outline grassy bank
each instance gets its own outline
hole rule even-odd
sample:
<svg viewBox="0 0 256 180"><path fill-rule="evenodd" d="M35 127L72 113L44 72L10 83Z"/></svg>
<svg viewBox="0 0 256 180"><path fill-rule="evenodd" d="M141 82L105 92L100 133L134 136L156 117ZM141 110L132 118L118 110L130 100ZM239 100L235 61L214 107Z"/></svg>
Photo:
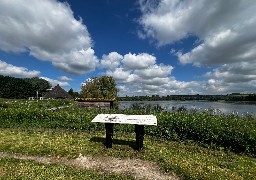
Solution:
<svg viewBox="0 0 256 180"><path fill-rule="evenodd" d="M101 157L108 157L110 156L122 158L137 158L156 162L161 168L163 172L174 172L186 179L253 179L256 175L256 159L248 156L238 155L234 153L221 150L217 150L201 147L194 143L190 142L183 143L172 141L167 141L163 139L158 139L147 136L146 135L144 145L146 146L142 152L138 152L134 150L134 134L130 134L116 133L114 137L113 148L111 149L106 149L103 144L105 135L101 132L89 133L82 131L77 131L58 129L11 129L6 128L1 130L0 149L1 152L8 152L25 154L30 155L75 158L79 156L79 154Z"/></svg>
<svg viewBox="0 0 256 180"><path fill-rule="evenodd" d="M100 180L104 179L108 180L117 179L122 180L127 179L135 179L131 176L125 175L118 175L116 174L99 172L91 170L84 170L66 166L61 164L44 164L33 162L35 161L19 160L11 158L0 158L0 179L7 179L11 180L14 179L93 179Z"/></svg>
<svg viewBox="0 0 256 180"><path fill-rule="evenodd" d="M79 109L73 101L65 101L61 100L55 101L12 101L0 100L0 129L1 127L0 151L36 155L59 157L75 158L80 154L101 157L107 156L123 158L137 158L156 162L161 168L163 172L174 172L187 179L254 179L256 170L256 161L255 157L256 153L256 121L254 116L249 119L242 118L234 115L215 115L205 112L189 112L185 111L177 112L166 112L155 110L151 108L144 109L114 110L109 111L97 109ZM104 145L105 137L105 129L103 124L91 123L91 121L99 113L149 114L157 115L158 123L158 127L152 127L146 126L145 149L139 153L134 150L135 143L134 126L130 125L118 125L114 126L114 143L112 149L105 149ZM48 110L54 107L65 107L62 109Z"/></svg>
<svg viewBox="0 0 256 180"><path fill-rule="evenodd" d="M240 153L246 153L256 156L256 120L254 116L249 119L242 118L234 115L215 115L205 112L189 112L185 111L177 112L169 112L155 111L152 109L136 110L119 110L105 111L98 109L85 109L79 108L71 101L63 101L41 101L37 102L33 101L11 101L7 103L2 102L2 107L0 113L0 127L4 128L19 127L53 128L77 129L89 131L104 131L104 126L100 124L91 123L91 121L98 113L113 113L136 114L153 114L157 116L158 122L158 127L146 127L146 134L159 138L163 138L169 140L175 140L179 141L190 140L212 146L212 145L225 148ZM116 126L114 131L127 132L134 132L134 126ZM48 110L52 107L58 107L66 107L56 111Z"/></svg>

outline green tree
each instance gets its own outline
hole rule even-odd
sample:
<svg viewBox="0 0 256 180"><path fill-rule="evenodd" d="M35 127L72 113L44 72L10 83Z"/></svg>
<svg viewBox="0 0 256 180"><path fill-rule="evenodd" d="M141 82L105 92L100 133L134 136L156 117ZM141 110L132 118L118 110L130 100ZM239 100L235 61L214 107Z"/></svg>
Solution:
<svg viewBox="0 0 256 180"><path fill-rule="evenodd" d="M27 98L31 96L35 97L37 94L37 90L39 94L37 95L42 96L43 91L44 92L46 92L46 90L50 88L50 86L49 82L43 79L37 78L39 77L29 78L17 78L13 77L5 76L0 75L0 82L1 86L0 91L0 97L3 98Z"/></svg>
<svg viewBox="0 0 256 180"><path fill-rule="evenodd" d="M68 95L69 93L73 98L74 96L74 92L72 88L68 91Z"/></svg>
<svg viewBox="0 0 256 180"><path fill-rule="evenodd" d="M114 79L110 76L103 76L101 77L95 77L91 79L86 80L84 83L84 84L81 89L81 97L88 98L97 98L112 99L116 99L118 90L116 87L116 84Z"/></svg>
<svg viewBox="0 0 256 180"><path fill-rule="evenodd" d="M79 93L77 92L73 92L75 91L71 88L68 92L68 94L70 94L73 98L78 97L79 97Z"/></svg>
<svg viewBox="0 0 256 180"><path fill-rule="evenodd" d="M46 89L50 89L51 87L50 83L47 80L36 77L32 77L34 78L25 78L24 80L28 83L30 84L33 89L33 93L30 95L35 96L36 96L36 92L38 92L38 96L42 96L44 92L45 93L48 90Z"/></svg>

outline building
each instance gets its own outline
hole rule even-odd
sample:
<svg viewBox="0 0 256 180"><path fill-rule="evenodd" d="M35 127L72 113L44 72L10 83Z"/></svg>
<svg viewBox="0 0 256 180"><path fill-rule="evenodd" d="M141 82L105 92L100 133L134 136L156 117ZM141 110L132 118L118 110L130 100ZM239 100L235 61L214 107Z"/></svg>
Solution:
<svg viewBox="0 0 256 180"><path fill-rule="evenodd" d="M74 98L63 89L59 86L59 84L56 86L51 90L46 93L45 93L43 97L46 99L70 99Z"/></svg>
<svg viewBox="0 0 256 180"><path fill-rule="evenodd" d="M114 106L114 101L116 101L112 99L96 98L77 98L76 101L78 101L80 107L95 108L112 109Z"/></svg>

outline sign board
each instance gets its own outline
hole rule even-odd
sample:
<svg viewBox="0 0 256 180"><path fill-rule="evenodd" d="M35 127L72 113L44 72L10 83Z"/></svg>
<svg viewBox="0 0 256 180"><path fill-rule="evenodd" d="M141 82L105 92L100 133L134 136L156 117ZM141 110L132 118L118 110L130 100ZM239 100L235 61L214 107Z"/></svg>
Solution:
<svg viewBox="0 0 256 180"><path fill-rule="evenodd" d="M152 115L134 115L116 114L98 114L92 121L92 122L109 123L129 124L146 125L157 125L157 121L156 116Z"/></svg>

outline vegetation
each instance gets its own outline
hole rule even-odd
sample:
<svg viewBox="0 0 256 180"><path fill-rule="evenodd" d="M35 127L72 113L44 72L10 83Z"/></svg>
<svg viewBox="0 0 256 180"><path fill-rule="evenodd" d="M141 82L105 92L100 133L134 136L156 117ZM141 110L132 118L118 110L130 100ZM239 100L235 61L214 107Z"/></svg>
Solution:
<svg viewBox="0 0 256 180"><path fill-rule="evenodd" d="M0 93L0 98L7 98L26 99L29 97L36 97L38 91L38 96L42 96L42 93L47 92L45 91L51 87L48 81L36 77L32 78L17 78L6 76L4 76L0 75L0 82L1 86Z"/></svg>
<svg viewBox="0 0 256 180"><path fill-rule="evenodd" d="M72 167L68 167L64 165L58 164L46 164L37 163L32 161L24 160L20 160L9 158L0 158L0 179L99 179L97 180L106 179L110 179L108 180L117 179L135 179L129 176L112 174L99 172L90 170L85 170L79 169Z"/></svg>
<svg viewBox="0 0 256 180"><path fill-rule="evenodd" d="M72 88L68 91L68 95L69 94L74 98L75 98L79 97L79 93L78 92L74 92Z"/></svg>
<svg viewBox="0 0 256 180"><path fill-rule="evenodd" d="M59 128L72 129L79 129L91 131L100 131L104 130L104 126L100 124L91 123L91 121L98 113L149 114L156 114L158 121L158 127L145 127L146 134L156 137L163 138L170 140L191 140L210 145L215 145L229 149L235 152L243 152L256 155L256 121L255 117L239 117L235 115L216 115L206 112L189 112L185 111L171 112L155 111L149 108L142 110L117 110L83 109L79 108L73 104L75 102L66 100L67 101L48 101L38 102L26 101L16 102L8 101L0 103L2 106L0 113L0 127L6 128L17 127ZM44 110L51 108L51 102L57 103L58 102L63 106L70 106L68 108L57 111ZM117 126L117 130L123 132L134 132L133 126Z"/></svg>
<svg viewBox="0 0 256 180"><path fill-rule="evenodd" d="M44 155L59 156L71 158L77 157L79 153L86 155L109 156L139 158L157 162L165 172L169 172L173 171L182 176L189 179L254 179L256 170L256 161L255 157L256 153L256 121L255 117L239 117L235 115L214 115L208 112L190 112L181 110L176 112L163 112L160 108L147 108L133 107L133 109L117 110L87 109L78 108L76 102L68 100L46 100L42 101L8 100L2 99L0 102L0 129L1 127L0 151L9 152L17 152L35 155ZM157 127L146 126L145 150L140 153L133 150L134 142L134 126L130 125L118 125L114 126L114 144L112 150L107 151L103 146L105 129L103 124L91 123L91 121L99 113L149 114L157 115L158 123ZM67 108L50 110L50 108L60 106Z"/></svg>
<svg viewBox="0 0 256 180"><path fill-rule="evenodd" d="M107 76L104 76L100 77L95 77L86 81L82 87L81 92L81 97L86 98L99 98L112 99L116 99L117 97L117 93L118 91L116 87L115 80L114 81L113 77Z"/></svg>
<svg viewBox="0 0 256 180"><path fill-rule="evenodd" d="M1 129L0 133L1 137L0 142L0 151L18 153L36 156L60 157L73 158L77 158L81 154L85 156L109 157L110 156L126 159L127 158L135 159L134 158L156 162L164 172L174 172L186 179L253 179L256 175L256 159L248 156L243 156L221 150L216 150L202 147L192 142L182 142L168 141L167 140L145 136L144 149L141 153L133 150L134 143L134 134L115 132L113 143L113 148L108 150L104 148L103 144L105 135L104 132L89 132L77 130L49 129L40 129L28 128L24 129L16 128L7 128ZM19 161L12 163L4 163L4 167L14 168L20 165L25 168L26 172L36 172L40 173L41 169L46 171L54 177L58 177L57 171L60 171L60 175L67 176L63 172L65 168L72 175L82 171L67 168L59 165L51 165L43 166L35 163L36 167L31 167L34 163L23 162L21 165ZM7 160L0 160L0 168L2 162Z"/></svg>

